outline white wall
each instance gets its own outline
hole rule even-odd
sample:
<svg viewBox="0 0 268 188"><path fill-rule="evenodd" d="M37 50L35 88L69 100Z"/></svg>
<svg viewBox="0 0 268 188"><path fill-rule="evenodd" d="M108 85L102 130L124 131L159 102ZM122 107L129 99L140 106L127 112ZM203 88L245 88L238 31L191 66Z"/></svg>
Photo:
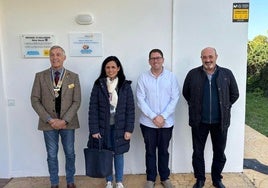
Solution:
<svg viewBox="0 0 268 188"><path fill-rule="evenodd" d="M30 100L31 89L35 73L49 67L49 60L45 58L29 59L22 58L19 37L23 34L54 34L58 44L64 47L67 53L67 60L64 67L79 73L82 90L82 104L79 111L79 116L81 128L76 131L76 162L77 174L84 174L84 165L83 148L86 147L88 135L87 116L89 97L92 86L100 71L101 64L105 57L112 55L118 56L122 63L128 79L133 81L133 92L136 88L136 80L139 74L150 67L147 62L149 51L153 48L159 48L163 50L165 57L165 66L175 72L181 86L188 70L200 64L200 50L207 45L214 45L219 51L219 64L233 69L239 83L241 95L240 99L234 106L232 124L230 131L227 149L228 161L226 167L227 171L242 171L243 153L245 88L246 60L247 24L243 23L235 24L231 22L232 0L217 3L221 10L209 8L213 0L206 0L201 3L187 0L149 0L145 1L141 0L132 1L118 0L111 1L101 0L64 0L52 1L28 0L24 1L10 0L1 0L0 5L0 28L3 32L0 36L0 69L1 75L0 79L1 89L0 97L1 129L0 135L1 147L0 164L1 168L0 177L41 176L48 175L46 160L46 154L42 132L37 130L37 123L38 117L31 107ZM171 168L173 172L192 172L191 155L192 149L190 131L188 125L187 106L182 96L181 97L176 111L177 121L175 127L171 150ZM104 53L103 57L69 57L68 36L69 32L101 32L103 36L103 45ZM143 140L140 130L138 121L136 121L136 126L131 144L131 150L126 154L125 173L145 173ZM94 25L77 25L74 20L75 16L80 13L91 13L95 19ZM60 173L64 175L64 161L62 149L59 154L60 164ZM7 106L7 99L15 99L15 106ZM206 153L206 158L210 160L210 147ZM226 26L230 28L226 33L222 31ZM137 115L137 119L140 112L136 109Z"/></svg>
<svg viewBox="0 0 268 188"><path fill-rule="evenodd" d="M0 1L0 112L1 116L0 121L0 129L1 127L0 136L0 163L0 167L1 165L0 172L0 177L7 177L9 173L9 161L10 163L9 156L9 144L8 139L9 141L8 129L6 115L7 114L5 106L6 106L5 98L6 94L6 90L4 84L5 84L4 79L4 68L3 53L2 48L3 50L3 46L2 39L3 41L2 34L2 30L3 16L4 18L2 6L2 1Z"/></svg>
<svg viewBox="0 0 268 188"><path fill-rule="evenodd" d="M183 84L184 79L188 71L193 68L201 65L200 52L204 47L211 46L216 48L219 56L217 62L218 65L231 69L237 80L240 92L240 96L237 102L233 105L232 112L231 124L228 137L226 151L227 161L224 172L241 172L243 168L244 129L245 119L245 102L246 80L247 46L247 23L232 23L232 6L235 1L230 0L224 1L207 0L200 3L193 1L174 0L173 41L173 58L172 67L178 78L179 82ZM178 126L175 127L175 131L173 146L173 162L172 164L174 172L183 171L192 171L191 162L192 151L191 128L184 123L188 121L188 108L183 96L179 102L176 121ZM212 148L210 138L206 146L205 156L206 158L206 171L210 172L210 167L212 159Z"/></svg>

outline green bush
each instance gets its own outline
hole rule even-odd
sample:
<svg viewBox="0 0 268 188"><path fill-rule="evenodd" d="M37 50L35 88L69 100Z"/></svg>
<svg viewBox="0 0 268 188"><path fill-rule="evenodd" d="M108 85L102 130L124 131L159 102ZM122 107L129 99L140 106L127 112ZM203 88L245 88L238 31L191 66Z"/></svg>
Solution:
<svg viewBox="0 0 268 188"><path fill-rule="evenodd" d="M253 92L257 89L262 89L264 92L265 96L268 96L268 39L266 36L258 35L260 36L256 36L253 40L248 42L247 71L247 91L249 92Z"/></svg>

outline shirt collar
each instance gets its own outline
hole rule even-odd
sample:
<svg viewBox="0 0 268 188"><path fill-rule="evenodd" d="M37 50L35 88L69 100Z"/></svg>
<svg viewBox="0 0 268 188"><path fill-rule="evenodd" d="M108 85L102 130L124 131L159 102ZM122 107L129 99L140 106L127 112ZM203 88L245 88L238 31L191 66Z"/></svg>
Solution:
<svg viewBox="0 0 268 188"><path fill-rule="evenodd" d="M60 72L60 76L61 75L64 69L65 68L58 69L60 70L54 70L52 67L51 70L54 76L55 72L59 71L57 72Z"/></svg>

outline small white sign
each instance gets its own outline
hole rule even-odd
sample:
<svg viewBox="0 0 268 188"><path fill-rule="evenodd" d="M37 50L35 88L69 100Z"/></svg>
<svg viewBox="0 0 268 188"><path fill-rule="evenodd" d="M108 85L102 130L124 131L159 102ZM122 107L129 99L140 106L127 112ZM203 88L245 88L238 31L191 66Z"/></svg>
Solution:
<svg viewBox="0 0 268 188"><path fill-rule="evenodd" d="M102 34L100 33L71 33L69 34L70 46L70 56L76 56L80 57L89 56L102 56L103 52L102 45Z"/></svg>
<svg viewBox="0 0 268 188"><path fill-rule="evenodd" d="M26 34L21 36L21 46L24 59L25 58L40 58L49 57L49 50L54 44L55 46L55 39L54 35L46 34Z"/></svg>

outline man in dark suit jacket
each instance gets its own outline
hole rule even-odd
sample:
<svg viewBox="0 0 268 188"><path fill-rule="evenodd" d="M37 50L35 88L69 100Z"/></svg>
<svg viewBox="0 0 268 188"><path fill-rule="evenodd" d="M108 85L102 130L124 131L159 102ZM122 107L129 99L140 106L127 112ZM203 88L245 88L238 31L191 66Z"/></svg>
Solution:
<svg viewBox="0 0 268 188"><path fill-rule="evenodd" d="M59 46L53 46L50 50L50 59L51 67L41 72L36 73L31 95L31 102L32 106L38 115L39 119L38 129L43 131L47 154L48 167L50 175L51 188L59 188L58 164L58 160L57 156L58 152L58 147L59 135L61 136L61 140L65 155L66 163L65 167L66 173L67 188L75 188L74 180L75 168L75 150L74 152L75 129L79 128L79 123L77 114L81 101L81 92L78 74L72 72L64 68L63 64L66 58L64 49Z"/></svg>
<svg viewBox="0 0 268 188"><path fill-rule="evenodd" d="M192 132L192 140L193 148L192 163L196 180L193 188L202 188L205 184L206 177L205 176L205 166L204 151L208 135L210 134L212 143L213 157L211 168L211 177L214 187L219 188L225 188L225 186L222 182L222 176L221 174L226 162L225 150L226 146L228 129L230 125L231 111L232 105L236 102L239 97L239 92L236 80L231 70L217 65L216 63L218 55L215 48L211 47L206 47L201 52L201 57L202 65L189 71L185 79L183 87L183 95L188 104L189 122Z"/></svg>

